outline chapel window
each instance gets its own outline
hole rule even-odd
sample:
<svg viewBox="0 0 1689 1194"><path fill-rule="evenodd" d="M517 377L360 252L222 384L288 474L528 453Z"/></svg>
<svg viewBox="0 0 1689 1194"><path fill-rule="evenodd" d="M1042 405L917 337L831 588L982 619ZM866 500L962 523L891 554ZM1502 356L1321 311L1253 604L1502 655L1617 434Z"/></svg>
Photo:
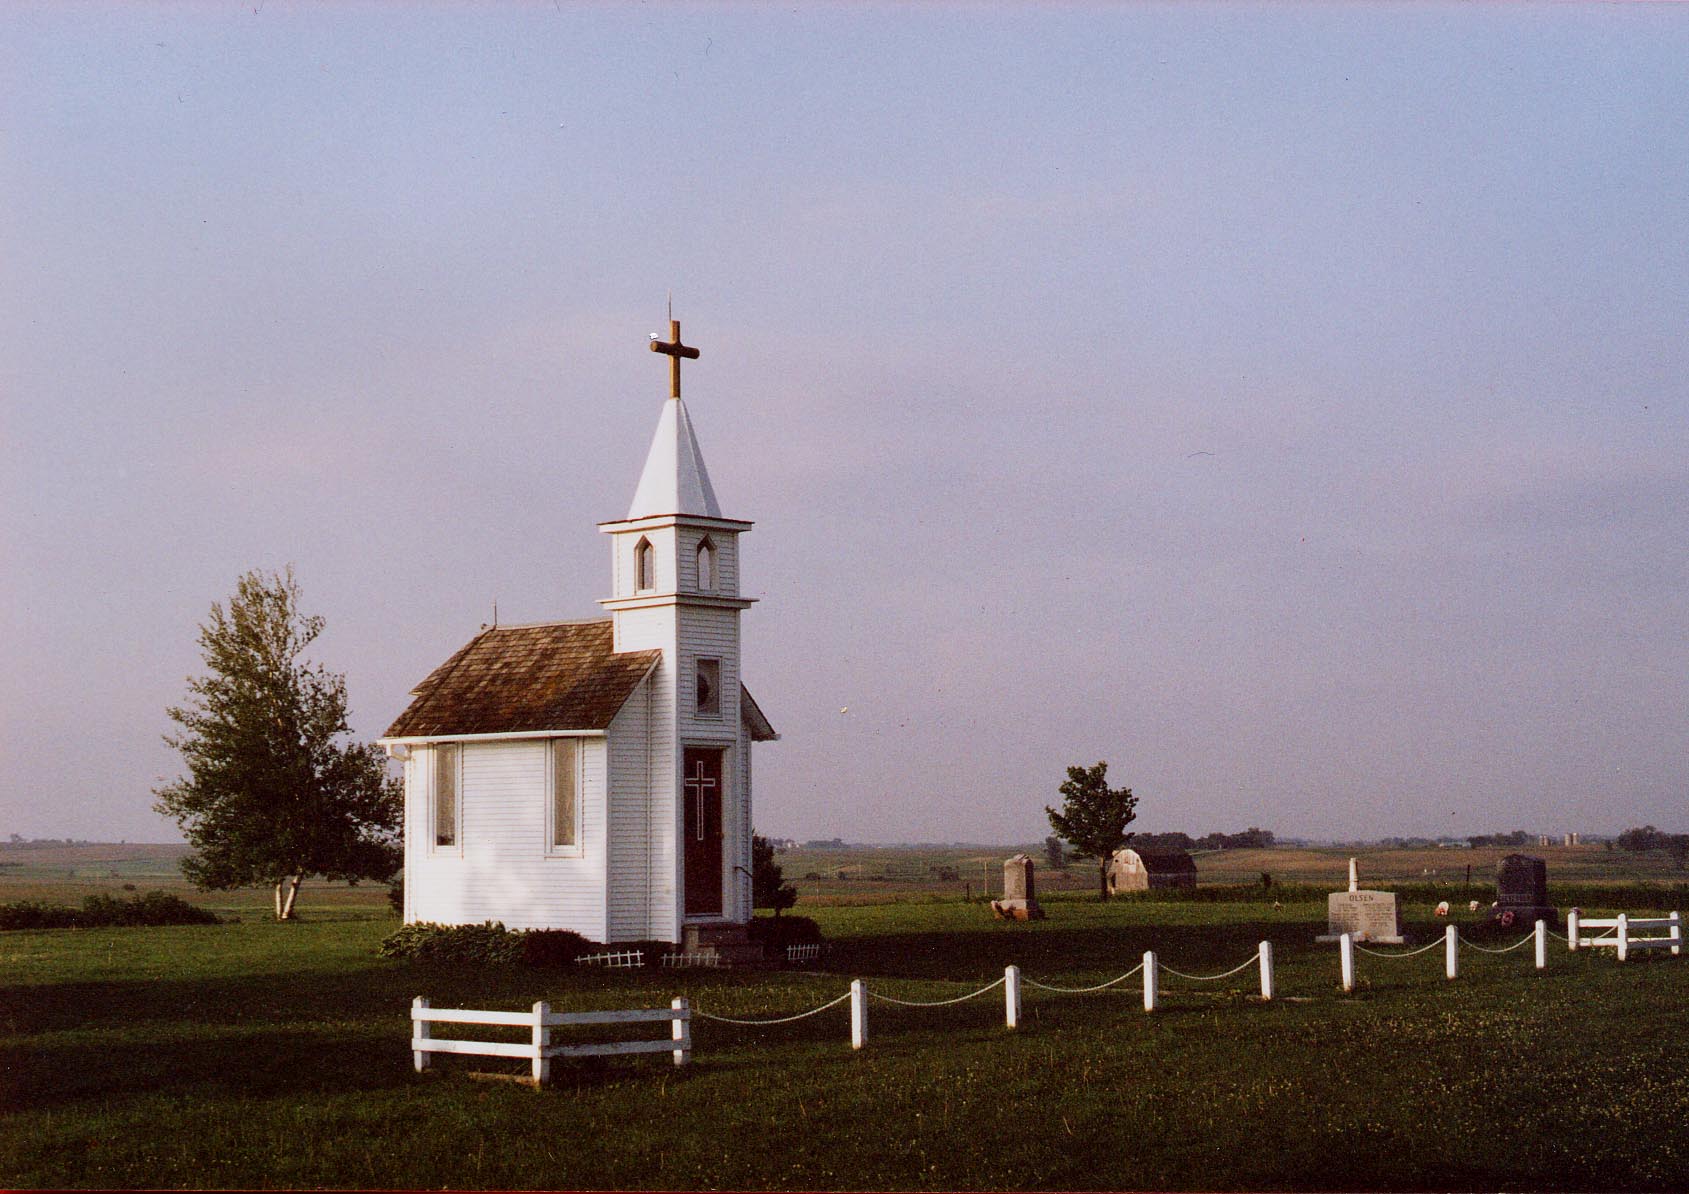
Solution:
<svg viewBox="0 0 1689 1194"><path fill-rule="evenodd" d="M433 804L434 845L443 849L457 846L459 812L458 789L460 746L454 743L441 743L434 748Z"/></svg>
<svg viewBox="0 0 1689 1194"><path fill-rule="evenodd" d="M707 535L699 543L696 554L697 564L697 588L702 591L713 591L717 585L717 550L711 539Z"/></svg>
<svg viewBox="0 0 1689 1194"><path fill-rule="evenodd" d="M642 537L636 545L634 553L637 591L648 591L655 589L655 565L654 550L649 540Z"/></svg>
<svg viewBox="0 0 1689 1194"><path fill-rule="evenodd" d="M573 738L557 738L551 740L551 756L548 848L553 851L571 850L577 843L577 810L579 805L580 741Z"/></svg>
<svg viewBox="0 0 1689 1194"><path fill-rule="evenodd" d="M712 658L699 658L696 663L695 706L697 715L703 717L721 717L720 679L721 660Z"/></svg>

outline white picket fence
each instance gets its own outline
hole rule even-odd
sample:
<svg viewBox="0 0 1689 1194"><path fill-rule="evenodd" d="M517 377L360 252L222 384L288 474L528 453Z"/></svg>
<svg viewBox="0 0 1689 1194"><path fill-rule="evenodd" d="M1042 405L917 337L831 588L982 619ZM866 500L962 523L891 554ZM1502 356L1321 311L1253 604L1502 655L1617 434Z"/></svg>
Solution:
<svg viewBox="0 0 1689 1194"><path fill-rule="evenodd" d="M675 997L668 1008L657 1008L554 1013L547 1002L536 1002L530 1012L514 1012L432 1007L427 997L416 997L411 1008L413 1061L417 1073L430 1069L432 1054L443 1053L530 1059L534 1085L549 1082L551 1058L670 1052L677 1067L687 1064L691 1055L690 1010L686 997ZM671 1023L671 1038L599 1042L572 1045L552 1043L552 1031L561 1027L664 1022ZM444 1023L523 1028L531 1034L527 1041L483 1041L436 1037L432 1025Z"/></svg>
<svg viewBox="0 0 1689 1194"><path fill-rule="evenodd" d="M1676 910L1661 918L1635 918L1622 913L1612 918L1586 918L1574 909L1567 917L1567 938L1570 950L1574 952L1580 948L1614 948L1618 962L1626 961L1631 950L1668 949L1674 955L1681 955L1682 929L1680 914ZM1664 936L1633 936L1638 931L1665 930ZM1611 930L1610 935L1584 936L1585 930Z"/></svg>

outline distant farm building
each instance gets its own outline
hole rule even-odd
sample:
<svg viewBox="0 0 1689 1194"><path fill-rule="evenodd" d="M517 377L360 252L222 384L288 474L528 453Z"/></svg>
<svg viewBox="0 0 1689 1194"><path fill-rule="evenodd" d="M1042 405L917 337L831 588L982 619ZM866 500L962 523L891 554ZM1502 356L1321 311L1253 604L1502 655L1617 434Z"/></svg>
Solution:
<svg viewBox="0 0 1689 1194"><path fill-rule="evenodd" d="M1195 888L1197 878L1196 864L1188 852L1178 849L1126 849L1117 850L1111 858L1108 871L1108 888L1111 893L1166 888Z"/></svg>

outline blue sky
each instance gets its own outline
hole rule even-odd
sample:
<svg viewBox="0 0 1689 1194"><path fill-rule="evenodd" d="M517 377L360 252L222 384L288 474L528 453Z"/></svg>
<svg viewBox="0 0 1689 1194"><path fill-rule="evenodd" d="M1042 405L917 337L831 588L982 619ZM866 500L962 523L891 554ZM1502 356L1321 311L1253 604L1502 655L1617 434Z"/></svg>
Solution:
<svg viewBox="0 0 1689 1194"><path fill-rule="evenodd" d="M623 512L666 390L666 369L644 349L670 291L691 344L686 395L725 513L757 521L746 545L746 679L784 738L758 754L758 827L779 835L877 840L1031 840L1067 764L1102 759L1139 794L1143 829L1269 828L1310 837L1686 826L1689 542L1689 118L1689 11L1651 6L697 6L309 6L7 6L0 31L0 832L163 840L149 789L177 772L164 714L198 666L194 628L246 568L296 566L308 606L329 620L320 658L348 675L357 732L379 734L417 681L499 608L502 621L592 617L608 588L608 547L593 524Z"/></svg>

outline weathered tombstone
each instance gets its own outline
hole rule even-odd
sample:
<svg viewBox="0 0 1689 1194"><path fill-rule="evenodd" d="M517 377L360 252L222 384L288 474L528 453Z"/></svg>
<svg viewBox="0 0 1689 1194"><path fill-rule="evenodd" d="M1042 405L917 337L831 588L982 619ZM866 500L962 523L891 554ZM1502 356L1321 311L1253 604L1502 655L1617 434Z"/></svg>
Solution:
<svg viewBox="0 0 1689 1194"><path fill-rule="evenodd" d="M1337 941L1345 932L1357 941L1388 944L1401 944L1407 941L1401 930L1396 895L1392 892L1359 889L1356 861L1349 859L1349 890L1330 894L1328 898L1328 926L1326 934L1315 939L1320 942Z"/></svg>
<svg viewBox="0 0 1689 1194"><path fill-rule="evenodd" d="M1043 918L1044 914L1035 898L1035 865L1031 857L1022 852L1004 861L1003 868L1004 896L991 904L994 914L1000 919L1030 920Z"/></svg>
<svg viewBox="0 0 1689 1194"><path fill-rule="evenodd" d="M1347 932L1354 940L1373 943L1400 944L1407 941L1400 928L1398 907L1395 892L1356 890L1330 894L1328 898L1328 933L1316 939L1322 942L1334 941Z"/></svg>
<svg viewBox="0 0 1689 1194"><path fill-rule="evenodd" d="M1497 898L1491 917L1497 923L1510 927L1515 925L1532 926L1538 918L1556 926L1559 922L1557 909L1549 904L1547 895L1546 864L1542 858L1516 853L1505 856L1499 863L1497 874Z"/></svg>
<svg viewBox="0 0 1689 1194"><path fill-rule="evenodd" d="M1194 860L1182 849L1121 848L1111 856L1107 873L1108 890L1111 894L1172 887L1192 888L1196 886L1197 872Z"/></svg>

